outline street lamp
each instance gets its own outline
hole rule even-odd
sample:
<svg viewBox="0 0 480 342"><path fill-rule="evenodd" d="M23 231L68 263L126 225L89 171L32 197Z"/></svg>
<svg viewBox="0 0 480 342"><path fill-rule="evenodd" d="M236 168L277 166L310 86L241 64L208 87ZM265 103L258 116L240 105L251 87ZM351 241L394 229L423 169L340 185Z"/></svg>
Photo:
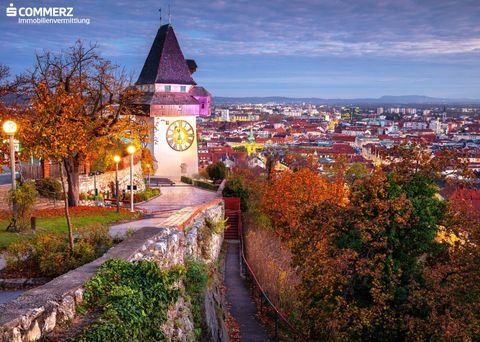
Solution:
<svg viewBox="0 0 480 342"><path fill-rule="evenodd" d="M127 147L127 151L130 155L130 211L133 212L134 212L134 208L133 191L133 156L136 150L135 146L134 145L130 145Z"/></svg>
<svg viewBox="0 0 480 342"><path fill-rule="evenodd" d="M16 185L15 157L14 142L14 136L17 131L17 125L14 121L8 120L3 123L3 130L9 137L11 172L12 191L15 195ZM12 208L13 216L12 221L9 226L9 228L12 228L15 232L16 228L17 211L16 204L16 200L14 195L12 203Z"/></svg>
<svg viewBox="0 0 480 342"><path fill-rule="evenodd" d="M151 168L151 165L149 164L146 165L148 172L148 187L150 187L150 178L151 170L150 172Z"/></svg>
<svg viewBox="0 0 480 342"><path fill-rule="evenodd" d="M119 191L118 172L118 166L121 159L121 157L117 155L116 154L113 158L114 161L116 166L115 173L115 186L116 202L117 214L120 210L119 201Z"/></svg>

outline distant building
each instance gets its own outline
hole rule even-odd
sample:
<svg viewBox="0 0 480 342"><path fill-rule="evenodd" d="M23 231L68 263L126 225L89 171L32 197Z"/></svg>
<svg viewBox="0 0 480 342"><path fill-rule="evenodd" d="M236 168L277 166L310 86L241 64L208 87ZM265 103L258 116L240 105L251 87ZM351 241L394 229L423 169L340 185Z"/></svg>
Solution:
<svg viewBox="0 0 480 342"><path fill-rule="evenodd" d="M223 121L230 122L230 113L229 109L222 109L221 112L221 120Z"/></svg>

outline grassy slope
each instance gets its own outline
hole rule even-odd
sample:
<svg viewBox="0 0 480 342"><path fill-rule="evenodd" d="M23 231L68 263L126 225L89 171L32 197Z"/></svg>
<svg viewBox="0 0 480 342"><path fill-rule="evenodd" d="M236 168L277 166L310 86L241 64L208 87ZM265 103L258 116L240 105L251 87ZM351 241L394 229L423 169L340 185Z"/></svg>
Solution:
<svg viewBox="0 0 480 342"><path fill-rule="evenodd" d="M113 210L111 211L95 212L97 211L90 212L72 213L72 220L74 229L81 229L87 225L94 224L108 225L116 222L134 219L136 216L127 211L122 211L118 214ZM57 215L53 216L37 218L37 231L40 232L67 233L67 226L65 217L59 213ZM8 219L0 219L0 250L5 248L11 243L30 238L32 235L30 230L23 233L12 233L5 230L8 225L9 221Z"/></svg>

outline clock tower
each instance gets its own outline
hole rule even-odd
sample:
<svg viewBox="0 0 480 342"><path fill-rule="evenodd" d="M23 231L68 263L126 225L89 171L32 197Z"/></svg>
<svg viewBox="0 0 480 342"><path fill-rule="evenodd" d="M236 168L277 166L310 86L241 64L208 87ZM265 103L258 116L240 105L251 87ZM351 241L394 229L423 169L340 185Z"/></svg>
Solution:
<svg viewBox="0 0 480 342"><path fill-rule="evenodd" d="M142 103L148 116L147 120L152 128L150 134L153 139L148 146L157 162L155 175L175 179L179 179L181 175L189 176L198 173L198 165L196 116L210 116L211 97L208 91L197 85L191 76L196 70L197 66L194 60L186 60L181 50L172 26L167 24L160 27L154 40L150 51L135 85L143 94Z"/></svg>

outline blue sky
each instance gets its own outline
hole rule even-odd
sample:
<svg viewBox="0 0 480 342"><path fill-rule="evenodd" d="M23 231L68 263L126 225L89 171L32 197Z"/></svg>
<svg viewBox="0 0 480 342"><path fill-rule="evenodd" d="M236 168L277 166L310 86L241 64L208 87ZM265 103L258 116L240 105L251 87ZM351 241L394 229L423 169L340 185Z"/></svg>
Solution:
<svg viewBox="0 0 480 342"><path fill-rule="evenodd" d="M167 21L167 7L171 5L172 21L185 56L196 60L199 68L194 77L197 83L206 87L216 96L278 96L335 98L378 97L384 95L408 95L413 94L444 97L480 98L480 0L451 1L447 0L271 0L267 1L211 0L132 1L86 0L9 0L0 0L0 63L8 64L15 74L32 66L35 53L44 49L58 51L71 45L78 39L97 43L103 56L110 59L135 75L139 73L159 25L158 8L162 6L163 24ZM91 25L36 25L18 24L16 18L5 17L5 9L11 2L16 7L73 6L75 17L91 18Z"/></svg>

